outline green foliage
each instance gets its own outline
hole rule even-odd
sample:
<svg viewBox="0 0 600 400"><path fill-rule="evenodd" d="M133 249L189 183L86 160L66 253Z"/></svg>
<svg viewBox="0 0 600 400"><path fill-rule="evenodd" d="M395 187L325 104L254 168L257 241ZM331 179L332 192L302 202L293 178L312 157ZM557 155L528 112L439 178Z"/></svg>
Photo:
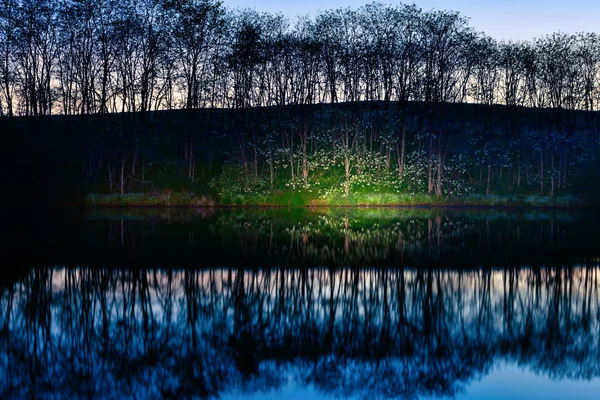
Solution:
<svg viewBox="0 0 600 400"><path fill-rule="evenodd" d="M219 199L227 202L246 192L247 185L248 181L239 166L224 163L221 174L210 180L209 185Z"/></svg>
<svg viewBox="0 0 600 400"><path fill-rule="evenodd" d="M582 193L597 180L595 171L582 173L582 167L595 156L567 135L532 129L517 133L484 128L482 124L459 122L444 122L433 128L427 124L406 123L405 140L401 138L402 111L391 108L354 111L348 106L315 108L309 117L285 106L279 117L271 116L262 120L256 116L268 116L266 110L252 110L255 116L235 123L233 131L207 134L202 140L196 140L193 156L177 153L177 141L166 140L146 143L136 136L133 144L105 159L100 174L105 180L111 172L112 190L104 183L101 193L119 191L121 167L125 165L126 180L132 175L140 182L152 182L148 187L180 193L190 193L216 199L218 204L237 206L398 205L550 206L579 204L578 199L563 197L570 193ZM125 185L125 191L149 191ZM188 135L179 144L190 145ZM574 185L587 188L577 192Z"/></svg>

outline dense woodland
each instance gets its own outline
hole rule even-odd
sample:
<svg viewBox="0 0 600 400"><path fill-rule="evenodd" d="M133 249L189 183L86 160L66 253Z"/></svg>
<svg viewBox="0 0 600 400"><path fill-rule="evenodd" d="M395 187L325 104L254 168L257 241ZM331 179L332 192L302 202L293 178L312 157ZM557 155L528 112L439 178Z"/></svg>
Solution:
<svg viewBox="0 0 600 400"><path fill-rule="evenodd" d="M572 35L557 33L524 42L501 42L473 30L465 17L454 11L424 11L413 5L369 4L357 9L337 9L291 19L250 10L229 10L214 0L42 0L36 1L0 0L0 114L15 143L36 158L39 168L81 183L88 190L107 193L146 192L162 188L203 191L229 204L249 195L262 196L266 204L273 193L295 191L314 200L368 193L446 196L587 193L595 186L599 159L600 36L591 32Z"/></svg>

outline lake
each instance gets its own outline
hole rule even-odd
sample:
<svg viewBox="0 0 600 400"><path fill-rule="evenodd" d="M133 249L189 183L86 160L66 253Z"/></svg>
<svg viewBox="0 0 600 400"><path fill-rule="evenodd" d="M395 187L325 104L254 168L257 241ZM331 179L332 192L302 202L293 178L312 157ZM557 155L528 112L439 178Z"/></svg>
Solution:
<svg viewBox="0 0 600 400"><path fill-rule="evenodd" d="M81 213L51 213L28 216L7 242L9 258L0 287L0 398L116 398L329 399L453 399L597 398L600 388L600 234L600 214L588 211L391 208L253 209L140 209L96 209Z"/></svg>

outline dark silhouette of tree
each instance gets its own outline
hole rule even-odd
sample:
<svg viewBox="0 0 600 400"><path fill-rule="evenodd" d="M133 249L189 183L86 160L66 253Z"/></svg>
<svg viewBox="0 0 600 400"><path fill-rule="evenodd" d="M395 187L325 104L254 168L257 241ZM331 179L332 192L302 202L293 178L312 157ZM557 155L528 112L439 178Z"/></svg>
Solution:
<svg viewBox="0 0 600 400"><path fill-rule="evenodd" d="M199 181L206 187L225 159L233 169L241 168L240 186L247 191L263 191L265 176L272 191L290 187L350 193L371 176L386 182L385 191L445 196L476 192L489 195L539 192L544 195L563 194L593 177L598 161L598 73L600 52L596 35L556 33L530 41L503 43L473 30L464 16L452 11L421 10L414 5L369 4L362 7L322 11L290 22L285 17L248 10L228 11L219 1L205 0L98 0L33 1L5 0L0 1L1 77L0 113L9 117L64 115L66 136L47 143L78 177L97 190L127 192L125 181L150 174L154 181L169 174L185 177L186 187ZM335 185L326 190L321 184L329 173ZM145 138L150 130L162 137L154 141ZM478 135L490 143L485 148Z"/></svg>
<svg viewBox="0 0 600 400"><path fill-rule="evenodd" d="M188 109L198 108L204 105L205 99L203 95L207 82L211 58L214 54L215 47L218 43L218 37L221 33L224 22L223 15L224 11L219 2L207 0L197 0L175 1L165 0L162 5L169 14L169 33L172 37L178 74L183 85L183 96L185 100L182 105Z"/></svg>

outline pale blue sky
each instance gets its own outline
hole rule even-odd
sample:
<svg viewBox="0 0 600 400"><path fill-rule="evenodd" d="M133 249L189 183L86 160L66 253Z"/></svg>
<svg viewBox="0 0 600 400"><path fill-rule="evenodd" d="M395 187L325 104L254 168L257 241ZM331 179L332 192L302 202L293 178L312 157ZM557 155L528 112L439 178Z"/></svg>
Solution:
<svg viewBox="0 0 600 400"><path fill-rule="evenodd" d="M584 32L593 32L600 33L600 1L586 0L570 0L566 1L550 0L413 0L404 3L413 3L425 10L436 9L444 9L458 11L463 15L470 18L470 25L478 31L482 31L494 38L499 39L526 40L559 31L567 33ZM223 0L224 5L229 8L253 8L259 11L265 11L275 13L279 12L289 17L293 17L301 14L310 14L314 15L316 10L324 10L350 6L358 7L373 1L367 0L290 0L286 1L274 0ZM397 4L400 2L380 0L385 4Z"/></svg>
<svg viewBox="0 0 600 400"><path fill-rule="evenodd" d="M472 381L466 382L464 392L457 394L456 400L502 400L506 399L517 400L542 399L551 400L574 399L597 399L600 388L600 379L596 378L588 380L552 379L543 373L535 373L528 369L512 364L499 363L494 366L489 374L485 374L480 380L476 378ZM276 400L280 399L297 400L303 399L318 400L332 400L338 397L323 393L315 389L312 385L301 387L291 382L276 390L243 394L239 393L224 393L220 398L224 400ZM439 400L435 397L420 397L421 400ZM347 399L348 400L357 400L359 396Z"/></svg>

